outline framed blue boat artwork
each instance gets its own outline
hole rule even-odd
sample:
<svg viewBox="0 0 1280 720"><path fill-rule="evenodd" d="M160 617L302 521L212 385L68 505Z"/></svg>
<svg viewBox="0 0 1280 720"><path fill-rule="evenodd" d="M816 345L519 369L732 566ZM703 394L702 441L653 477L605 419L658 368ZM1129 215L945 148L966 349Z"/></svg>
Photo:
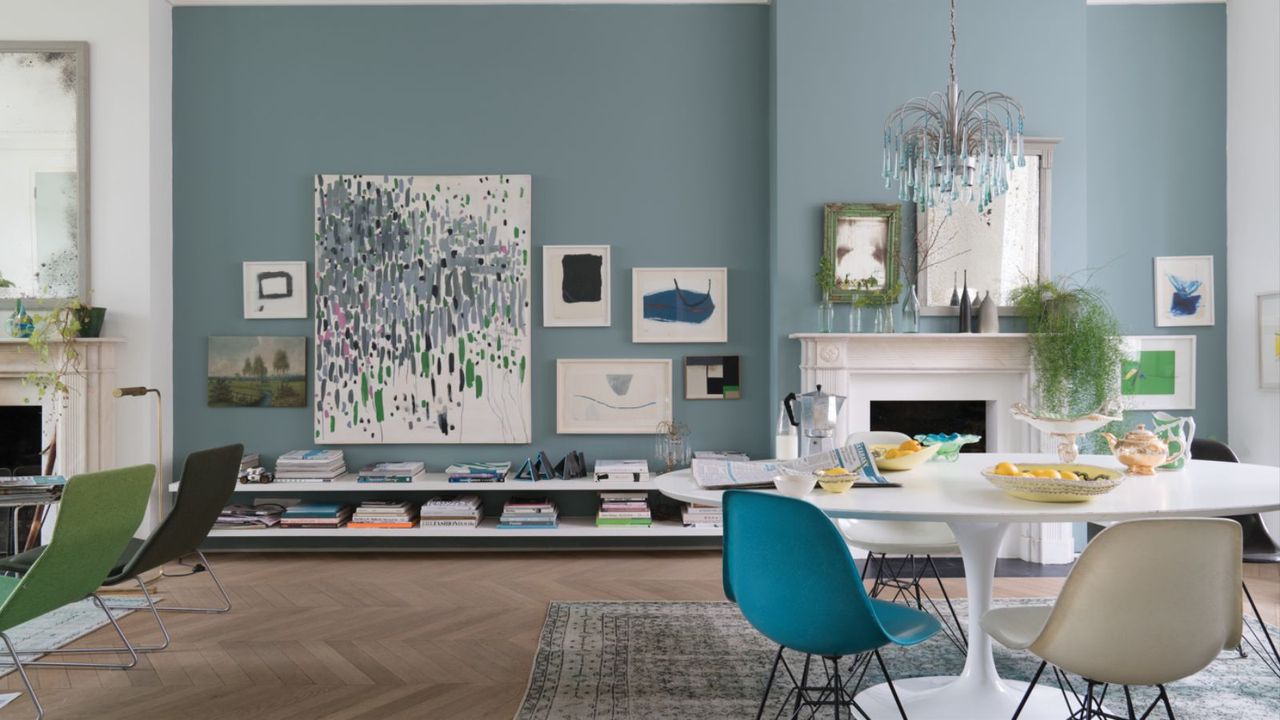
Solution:
<svg viewBox="0 0 1280 720"><path fill-rule="evenodd" d="M1156 326L1161 327L1196 326L1211 326L1215 324L1214 269L1213 255L1181 256L1156 257L1154 263L1154 279Z"/></svg>
<svg viewBox="0 0 1280 720"><path fill-rule="evenodd" d="M632 279L632 341L638 343L727 342L727 268L635 268Z"/></svg>

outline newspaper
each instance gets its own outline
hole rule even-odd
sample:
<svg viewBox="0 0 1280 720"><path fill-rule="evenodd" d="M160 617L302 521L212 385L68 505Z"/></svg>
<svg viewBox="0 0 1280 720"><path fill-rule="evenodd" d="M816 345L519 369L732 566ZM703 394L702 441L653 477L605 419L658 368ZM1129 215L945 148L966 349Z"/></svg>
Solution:
<svg viewBox="0 0 1280 720"><path fill-rule="evenodd" d="M892 487L899 485L890 482L879 472L865 443L854 443L841 448L788 461L773 460L744 462L694 458L692 467L695 480L702 489L714 490L774 487L774 477L786 470L799 473L810 473L817 470L835 467L847 468L865 477L854 486L867 487L877 486Z"/></svg>

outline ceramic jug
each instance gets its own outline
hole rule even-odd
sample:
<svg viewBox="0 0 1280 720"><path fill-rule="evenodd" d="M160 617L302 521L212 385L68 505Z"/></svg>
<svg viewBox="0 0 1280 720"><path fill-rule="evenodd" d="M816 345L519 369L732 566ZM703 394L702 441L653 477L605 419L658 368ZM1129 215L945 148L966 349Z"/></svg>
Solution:
<svg viewBox="0 0 1280 720"><path fill-rule="evenodd" d="M1190 447L1193 440L1196 428L1194 417L1176 417L1164 412L1154 412L1152 416L1155 422L1154 433L1167 444L1170 457L1174 459L1167 463L1160 466L1161 469L1179 469L1183 467L1187 460L1191 458Z"/></svg>

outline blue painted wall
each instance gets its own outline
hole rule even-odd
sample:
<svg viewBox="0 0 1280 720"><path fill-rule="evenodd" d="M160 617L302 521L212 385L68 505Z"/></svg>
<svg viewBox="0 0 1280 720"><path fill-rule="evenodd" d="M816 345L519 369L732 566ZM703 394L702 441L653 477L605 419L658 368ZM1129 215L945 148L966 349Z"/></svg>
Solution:
<svg viewBox="0 0 1280 720"><path fill-rule="evenodd" d="M768 311L768 9L764 7L544 7L184 8L174 9L175 449L179 457L195 448L242 440L268 457L312 443L311 409L209 409L205 403L206 342L209 335L312 335L311 320L248 321L241 317L241 261L313 259L312 178L317 173L355 172L405 174L529 173L533 178L533 243L613 245L613 328L542 329L540 300L533 305L533 447L556 457L575 447L594 457L650 455L649 436L554 436L554 357L669 357L675 362L676 417L691 424L698 447L737 447L756 454L768 451L770 430L753 420L770 412L767 323ZM673 265L728 266L730 275L730 343L710 345L635 345L630 342L630 268ZM743 400L684 402L679 368L684 354L742 354ZM419 457L435 467L463 458L516 459L531 450L525 446L347 446L349 463ZM541 299L540 253L536 252L533 297Z"/></svg>

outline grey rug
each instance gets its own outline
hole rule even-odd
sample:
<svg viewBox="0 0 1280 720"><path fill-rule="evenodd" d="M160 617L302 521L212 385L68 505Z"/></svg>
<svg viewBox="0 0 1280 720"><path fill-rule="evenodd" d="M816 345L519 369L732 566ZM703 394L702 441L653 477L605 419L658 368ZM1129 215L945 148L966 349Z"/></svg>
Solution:
<svg viewBox="0 0 1280 720"><path fill-rule="evenodd" d="M754 718L776 647L748 625L734 605L723 602L619 602L557 603L550 604L526 694L515 720L653 720ZM1168 686L1176 715L1185 720L1280 718L1280 681L1255 657L1238 658L1235 653L1225 653L1208 668L1195 676ZM894 648L883 655L894 678L958 674L964 661L956 648L940 635L910 650ZM996 644L996 662L1002 677L1028 681L1039 663L1030 654L1010 652ZM772 717L789 686L786 682L772 694L775 706L766 717ZM876 670L867 674L867 685L884 681ZM1135 699L1154 697L1143 689L1135 689ZM967 607L959 600L957 610L964 619Z"/></svg>
<svg viewBox="0 0 1280 720"><path fill-rule="evenodd" d="M12 628L7 633L24 662L38 659L41 655L23 652L28 649L49 648L59 648L110 624L105 614L90 598L68 605ZM109 595L105 597L114 617L118 620L145 606L144 600L139 596ZM15 670L6 651L0 644L0 678ZM120 644L119 638L113 633L103 642L107 645Z"/></svg>

